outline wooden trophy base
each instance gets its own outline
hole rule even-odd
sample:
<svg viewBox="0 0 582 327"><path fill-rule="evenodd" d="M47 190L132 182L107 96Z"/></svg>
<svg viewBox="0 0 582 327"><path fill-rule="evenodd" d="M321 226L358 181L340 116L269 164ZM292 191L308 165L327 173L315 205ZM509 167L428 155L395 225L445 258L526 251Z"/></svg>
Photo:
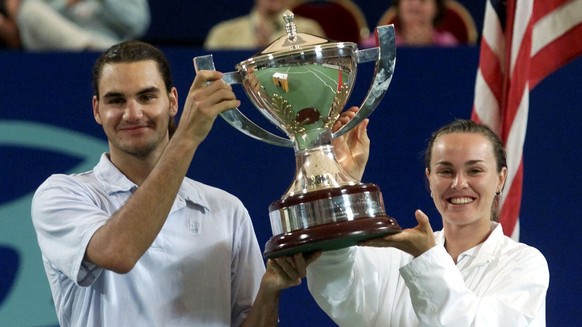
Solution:
<svg viewBox="0 0 582 327"><path fill-rule="evenodd" d="M296 253L307 253L315 251L325 251L338 249L356 245L360 242L369 239L391 234L395 234L401 232L401 228L394 219L387 216L379 216L377 217L363 218L347 221L330 223L298 230L273 236L266 244L264 254L268 258L273 258L292 255Z"/></svg>

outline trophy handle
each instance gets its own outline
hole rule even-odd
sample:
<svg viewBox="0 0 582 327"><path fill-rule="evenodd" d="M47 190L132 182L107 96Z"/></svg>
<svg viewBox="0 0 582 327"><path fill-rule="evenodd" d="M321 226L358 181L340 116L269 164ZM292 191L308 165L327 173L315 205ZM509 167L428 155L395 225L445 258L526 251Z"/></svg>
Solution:
<svg viewBox="0 0 582 327"><path fill-rule="evenodd" d="M376 31L379 46L378 47L356 51L356 59L358 64L363 62L376 61L374 76L371 86L366 96L355 117L332 135L333 139L339 137L346 133L371 114L378 105L384 96L391 82L394 71L396 56L395 34L394 25L390 24L391 25L377 26Z"/></svg>
<svg viewBox="0 0 582 327"><path fill-rule="evenodd" d="M294 147L294 143L290 140L276 135L268 131L257 125L249 119L237 108L233 108L233 109L220 113L221 117L232 126L241 132L255 139L274 145L285 147ZM196 72L200 70L215 70L215 66L213 60L212 55L197 56L193 59ZM235 72L224 73L222 80L228 84L242 84L242 77L239 71L233 71Z"/></svg>

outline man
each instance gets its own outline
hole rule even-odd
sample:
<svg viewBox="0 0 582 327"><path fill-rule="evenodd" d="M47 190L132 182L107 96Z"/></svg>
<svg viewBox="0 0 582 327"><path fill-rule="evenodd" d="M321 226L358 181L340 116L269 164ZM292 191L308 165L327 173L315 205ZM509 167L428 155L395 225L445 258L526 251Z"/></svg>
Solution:
<svg viewBox="0 0 582 327"><path fill-rule="evenodd" d="M286 35L285 24L283 17L284 11L290 7L290 0L255 0L255 4L248 15L237 17L220 23L214 26L210 31L204 43L204 48L208 50L234 49L243 50L249 50L263 48L271 43L281 36ZM325 37L325 33L319 24L313 20L301 17L295 16L294 21L297 27L297 32L312 34L318 36Z"/></svg>
<svg viewBox="0 0 582 327"><path fill-rule="evenodd" d="M179 126L175 127L174 118L178 111L178 94L173 84L167 59L156 47L137 41L127 41L111 47L96 61L93 71L93 114L96 122L102 126L108 140L109 150L91 172L73 175L52 175L40 186L32 201L32 217L54 301L60 326L276 326L278 319L279 295L282 289L299 284L299 277L289 278L268 262L266 271L248 212L237 198L223 191L189 179L185 175L198 147L208 134L218 114L239 105L230 86L221 81L222 73L202 70L194 79L185 102Z"/></svg>

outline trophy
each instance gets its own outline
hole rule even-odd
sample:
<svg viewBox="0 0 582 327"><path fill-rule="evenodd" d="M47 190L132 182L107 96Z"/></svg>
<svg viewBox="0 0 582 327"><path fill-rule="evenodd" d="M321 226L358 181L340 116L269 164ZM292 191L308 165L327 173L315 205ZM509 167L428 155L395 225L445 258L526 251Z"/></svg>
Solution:
<svg viewBox="0 0 582 327"><path fill-rule="evenodd" d="M355 245L360 241L400 232L401 228L394 219L387 215L379 187L371 183L363 183L347 174L337 162L331 141L343 135L372 113L382 99L390 84L395 66L395 34L393 25L382 26L375 28L379 46L358 51L356 44L349 42L335 42L311 34L297 33L293 13L288 10L283 14L287 35L276 40L262 51L235 66L236 71L223 74L223 81L229 84L242 84L244 91L253 104L268 120L285 133L287 137L281 137L262 128L249 119L237 108L220 114L228 123L246 135L270 144L294 148L296 164L295 177L287 191L269 206L269 216L273 235L265 245L264 256L271 258L319 250L326 251ZM353 119L336 132L331 129L338 119L354 87L358 63L375 61L374 77L364 101ZM196 71L215 69L212 54L193 58Z"/></svg>

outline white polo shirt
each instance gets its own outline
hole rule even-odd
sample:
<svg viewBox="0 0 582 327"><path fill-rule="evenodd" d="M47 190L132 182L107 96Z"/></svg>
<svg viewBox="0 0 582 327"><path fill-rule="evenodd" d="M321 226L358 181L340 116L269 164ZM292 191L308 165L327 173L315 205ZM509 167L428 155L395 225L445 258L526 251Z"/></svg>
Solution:
<svg viewBox="0 0 582 327"><path fill-rule="evenodd" d="M32 217L54 301L60 326L113 326L239 326L257 294L264 267L264 263L248 212L238 199L225 191L185 178L165 224L152 245L128 274L117 274L83 261L86 247L94 232L127 201L137 187L122 174L104 154L98 164L92 171L74 175L52 175L38 189L32 201Z"/></svg>

